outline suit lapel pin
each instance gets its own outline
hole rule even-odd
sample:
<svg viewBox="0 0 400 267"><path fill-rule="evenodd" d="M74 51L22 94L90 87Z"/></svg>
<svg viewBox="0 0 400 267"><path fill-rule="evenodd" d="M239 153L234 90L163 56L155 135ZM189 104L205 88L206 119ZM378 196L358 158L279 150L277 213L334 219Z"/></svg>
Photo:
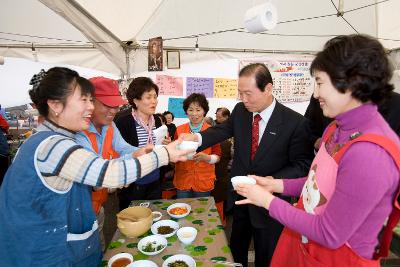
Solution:
<svg viewBox="0 0 400 267"><path fill-rule="evenodd" d="M275 132L269 132L269 134L273 135L277 135L276 134Z"/></svg>

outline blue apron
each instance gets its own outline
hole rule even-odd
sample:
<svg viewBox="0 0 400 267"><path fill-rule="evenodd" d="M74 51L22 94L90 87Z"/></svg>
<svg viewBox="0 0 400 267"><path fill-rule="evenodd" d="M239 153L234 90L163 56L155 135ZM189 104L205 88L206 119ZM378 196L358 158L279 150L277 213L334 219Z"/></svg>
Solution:
<svg viewBox="0 0 400 267"><path fill-rule="evenodd" d="M35 167L35 156L37 148L44 139L58 134L50 131L43 131L32 135L21 147L13 163L6 173L3 184L0 189L0 267L25 266L98 266L102 257L96 218L91 205L91 192L90 187L83 184L73 183L70 189L65 191L58 191L48 186L42 179Z"/></svg>

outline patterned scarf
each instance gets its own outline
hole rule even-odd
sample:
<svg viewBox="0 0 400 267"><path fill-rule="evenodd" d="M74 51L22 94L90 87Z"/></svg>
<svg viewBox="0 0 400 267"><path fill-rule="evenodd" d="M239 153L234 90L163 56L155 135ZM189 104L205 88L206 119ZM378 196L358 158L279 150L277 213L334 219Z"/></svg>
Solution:
<svg viewBox="0 0 400 267"><path fill-rule="evenodd" d="M147 144L153 144L153 132L152 130L155 124L154 116L152 115L149 116L149 120L147 125L141 118L140 118L135 109L132 109L132 115L135 121L146 131L148 135Z"/></svg>
<svg viewBox="0 0 400 267"><path fill-rule="evenodd" d="M189 125L191 133L199 133L201 131L204 121L203 119L202 123L201 123L197 126L196 127L191 124L191 122L189 122Z"/></svg>

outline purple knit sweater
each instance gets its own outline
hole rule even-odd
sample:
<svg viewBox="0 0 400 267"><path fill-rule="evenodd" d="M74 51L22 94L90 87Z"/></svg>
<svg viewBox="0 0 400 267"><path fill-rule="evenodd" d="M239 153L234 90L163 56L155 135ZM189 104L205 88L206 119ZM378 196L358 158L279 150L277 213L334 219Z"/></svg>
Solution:
<svg viewBox="0 0 400 267"><path fill-rule="evenodd" d="M352 145L342 158L338 167L337 179L335 192L322 215L312 215L298 209L276 197L270 204L270 215L289 228L328 248L338 248L347 242L356 253L365 258L371 259L375 248L378 242L377 236L385 220L391 212L393 200L399 186L399 171L390 155L379 146L368 142L360 142ZM374 133L386 136L400 146L399 138L390 128L378 111L376 106L371 104L365 104L357 108L351 110L336 117L338 125L333 137L333 142L342 144L346 142L351 134L356 132L367 133ZM284 194L290 196L300 196L306 177L297 179L284 179Z"/></svg>

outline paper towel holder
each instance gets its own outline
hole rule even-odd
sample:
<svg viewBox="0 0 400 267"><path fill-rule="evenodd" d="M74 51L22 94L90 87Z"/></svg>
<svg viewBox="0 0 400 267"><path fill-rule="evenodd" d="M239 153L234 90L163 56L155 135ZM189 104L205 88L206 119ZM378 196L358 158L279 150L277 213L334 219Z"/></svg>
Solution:
<svg viewBox="0 0 400 267"><path fill-rule="evenodd" d="M251 8L247 10L245 14L244 23L246 30L252 33L258 33L275 28L278 22L277 10L275 6L272 4L271 0L267 0L264 4L258 5Z"/></svg>

